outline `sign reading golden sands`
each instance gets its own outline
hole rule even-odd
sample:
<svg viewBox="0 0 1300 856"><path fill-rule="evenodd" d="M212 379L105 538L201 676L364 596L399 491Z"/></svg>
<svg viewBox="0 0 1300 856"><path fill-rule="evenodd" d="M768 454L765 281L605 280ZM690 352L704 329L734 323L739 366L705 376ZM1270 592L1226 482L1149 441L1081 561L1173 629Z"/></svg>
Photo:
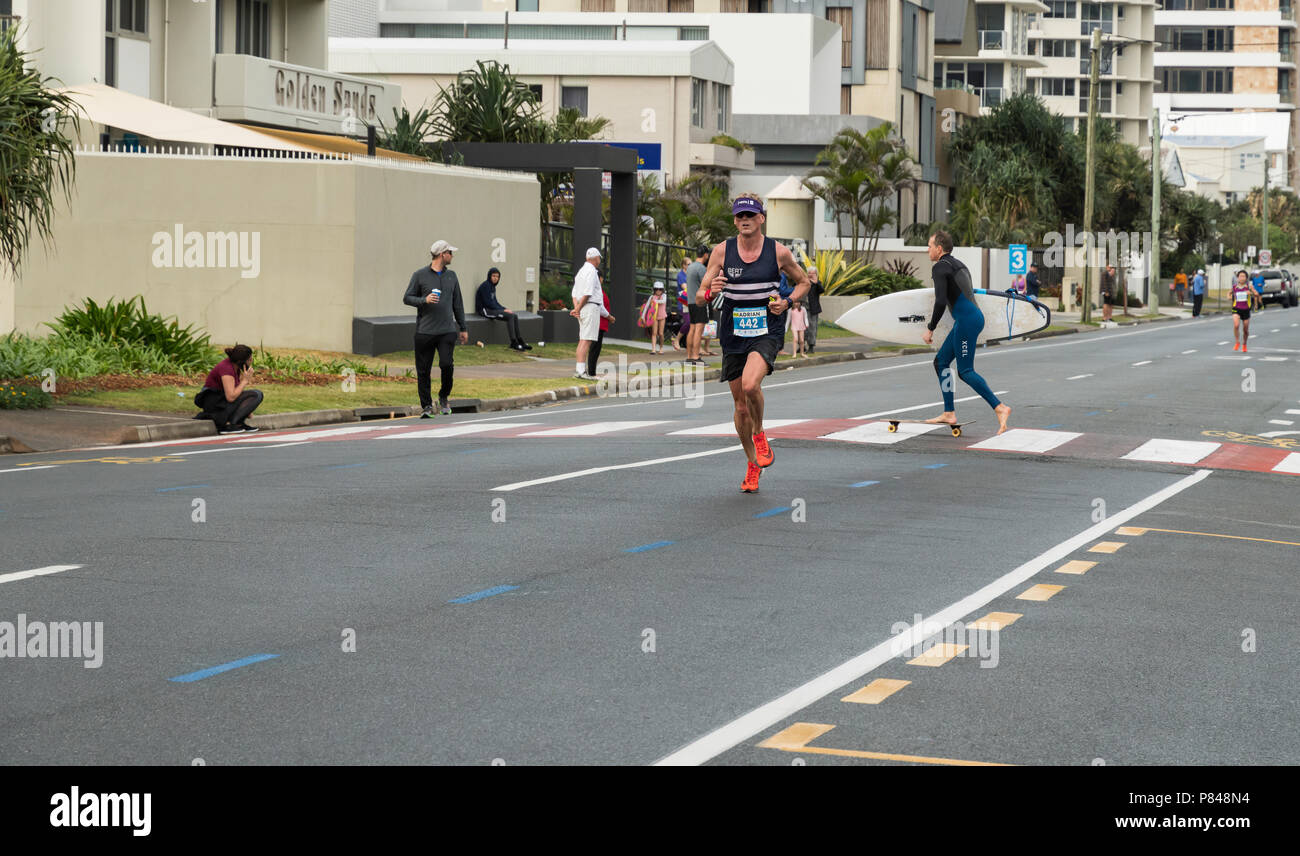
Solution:
<svg viewBox="0 0 1300 856"><path fill-rule="evenodd" d="M379 119L378 97L383 93L384 87L285 69L275 68L274 97L277 106L339 119L351 115L372 124Z"/></svg>

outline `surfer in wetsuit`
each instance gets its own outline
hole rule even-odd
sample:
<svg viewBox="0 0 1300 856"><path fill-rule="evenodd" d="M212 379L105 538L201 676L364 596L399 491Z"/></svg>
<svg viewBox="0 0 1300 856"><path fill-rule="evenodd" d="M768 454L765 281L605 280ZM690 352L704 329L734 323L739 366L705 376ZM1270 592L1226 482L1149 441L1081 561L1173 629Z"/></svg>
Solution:
<svg viewBox="0 0 1300 856"><path fill-rule="evenodd" d="M984 317L976 302L969 269L952 255L952 236L945 231L939 229L929 238L928 251L933 265L932 276L935 290L934 311L922 338L927 345L932 344L934 330L947 308L952 314L954 326L940 347L934 361L935 371L939 378L945 409L941 415L925 421L932 423L956 424L954 397L955 384L950 365L956 360L959 377L982 397L995 411L999 424L998 435L1007 430L1011 407L1000 401L985 381L974 369L973 363L979 335L984 326Z"/></svg>

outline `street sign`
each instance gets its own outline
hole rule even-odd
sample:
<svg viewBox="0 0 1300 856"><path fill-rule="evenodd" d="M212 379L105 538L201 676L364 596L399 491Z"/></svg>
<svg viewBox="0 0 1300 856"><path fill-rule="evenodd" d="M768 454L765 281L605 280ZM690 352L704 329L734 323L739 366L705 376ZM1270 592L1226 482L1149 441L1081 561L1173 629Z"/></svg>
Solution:
<svg viewBox="0 0 1300 856"><path fill-rule="evenodd" d="M1028 246L1024 244L1012 244L1008 246L1009 258L1009 274L1014 275L1028 274L1029 258Z"/></svg>
<svg viewBox="0 0 1300 856"><path fill-rule="evenodd" d="M1269 266L1271 263L1271 250L1267 249L1261 249L1258 254L1259 258L1259 266Z"/></svg>
<svg viewBox="0 0 1300 856"><path fill-rule="evenodd" d="M1247 258L1253 259L1256 254L1256 249L1257 249L1255 245L1249 245L1246 254Z"/></svg>

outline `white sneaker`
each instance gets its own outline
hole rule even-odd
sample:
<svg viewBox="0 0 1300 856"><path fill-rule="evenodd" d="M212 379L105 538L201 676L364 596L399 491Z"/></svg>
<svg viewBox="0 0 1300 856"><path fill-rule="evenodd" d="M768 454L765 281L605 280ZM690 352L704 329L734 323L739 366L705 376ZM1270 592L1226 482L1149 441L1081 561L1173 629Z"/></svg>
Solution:
<svg viewBox="0 0 1300 856"><path fill-rule="evenodd" d="M594 379L592 375L585 372L576 373L572 376L577 379Z"/></svg>

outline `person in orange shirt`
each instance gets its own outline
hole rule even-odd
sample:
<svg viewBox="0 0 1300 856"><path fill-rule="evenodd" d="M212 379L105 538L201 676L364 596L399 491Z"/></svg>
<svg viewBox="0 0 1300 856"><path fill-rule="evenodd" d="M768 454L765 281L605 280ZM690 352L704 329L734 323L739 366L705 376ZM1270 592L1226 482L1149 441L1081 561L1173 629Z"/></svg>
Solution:
<svg viewBox="0 0 1300 856"><path fill-rule="evenodd" d="M1181 270L1175 275L1175 282L1176 298L1178 303L1181 304L1185 301L1185 294L1188 284L1188 276Z"/></svg>

